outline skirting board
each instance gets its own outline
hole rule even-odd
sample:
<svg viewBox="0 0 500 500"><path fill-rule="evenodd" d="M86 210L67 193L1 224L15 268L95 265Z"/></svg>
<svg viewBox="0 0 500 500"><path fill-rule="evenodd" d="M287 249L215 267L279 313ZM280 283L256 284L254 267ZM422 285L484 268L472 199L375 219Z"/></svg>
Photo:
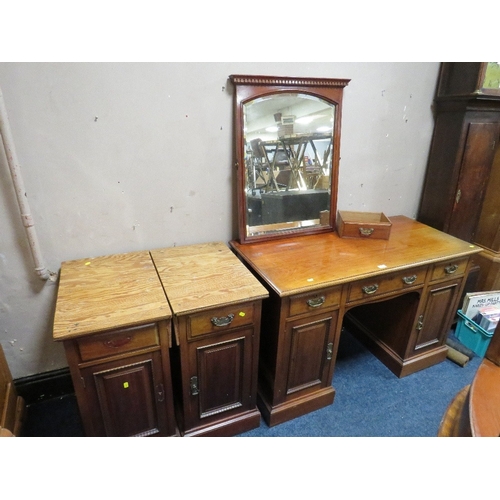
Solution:
<svg viewBox="0 0 500 500"><path fill-rule="evenodd" d="M17 392L24 400L27 405L46 400L74 393L74 391L69 368L64 368L26 377L15 379L14 382Z"/></svg>

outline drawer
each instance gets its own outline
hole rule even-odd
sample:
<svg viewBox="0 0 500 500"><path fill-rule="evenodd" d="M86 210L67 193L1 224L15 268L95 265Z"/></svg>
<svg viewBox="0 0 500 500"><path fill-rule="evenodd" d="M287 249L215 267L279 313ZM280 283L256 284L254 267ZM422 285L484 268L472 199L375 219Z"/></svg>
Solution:
<svg viewBox="0 0 500 500"><path fill-rule="evenodd" d="M324 309L336 306L340 304L341 292L341 286L333 288L306 293L294 296L290 300L290 306L289 315L294 316L320 309Z"/></svg>
<svg viewBox="0 0 500 500"><path fill-rule="evenodd" d="M196 314L189 315L187 319L187 331L188 337L195 337L201 335L224 331L229 329L254 323L254 303L243 304L222 307Z"/></svg>
<svg viewBox="0 0 500 500"><path fill-rule="evenodd" d="M434 264L431 277L431 281L435 281L444 278L460 276L464 274L466 270L468 262L468 258L463 258L450 261L445 261L440 263Z"/></svg>
<svg viewBox="0 0 500 500"><path fill-rule="evenodd" d="M89 337L77 339L78 347L82 361L87 361L129 352L143 348L158 346L159 342L158 330L156 324L149 324L135 327L117 330L100 334L93 335Z"/></svg>
<svg viewBox="0 0 500 500"><path fill-rule="evenodd" d="M427 266L415 269L410 269L395 273L391 273L386 275L382 275L372 278L355 282L350 285L347 302L351 302L362 299L387 293L400 291L409 288L424 284L426 276Z"/></svg>

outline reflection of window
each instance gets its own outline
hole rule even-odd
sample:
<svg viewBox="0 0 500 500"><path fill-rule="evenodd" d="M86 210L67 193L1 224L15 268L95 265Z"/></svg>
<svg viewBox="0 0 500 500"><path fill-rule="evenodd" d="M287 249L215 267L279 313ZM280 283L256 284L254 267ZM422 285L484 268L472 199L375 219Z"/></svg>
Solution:
<svg viewBox="0 0 500 500"><path fill-rule="evenodd" d="M484 81L483 88L492 89L500 89L500 63L496 62L489 62L487 64Z"/></svg>

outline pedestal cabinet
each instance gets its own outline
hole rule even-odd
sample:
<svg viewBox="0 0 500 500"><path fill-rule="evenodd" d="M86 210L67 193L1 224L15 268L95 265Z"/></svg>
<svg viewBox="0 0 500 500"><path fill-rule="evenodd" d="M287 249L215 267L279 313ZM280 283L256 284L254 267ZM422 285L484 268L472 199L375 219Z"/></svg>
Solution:
<svg viewBox="0 0 500 500"><path fill-rule="evenodd" d="M171 436L178 435L174 412L169 351L171 343L171 311L148 251L62 262L53 328L53 339L63 342L85 431L87 436Z"/></svg>
<svg viewBox="0 0 500 500"><path fill-rule="evenodd" d="M480 248L403 216L390 217L393 226L389 240L345 239L334 233L300 236L274 241L245 244L230 242L234 250L268 289L270 296L263 304L263 312L259 375L258 404L267 423L272 426L333 403L335 392L332 381L339 340L344 326L357 337L399 378L444 361L447 351L445 342L471 263L471 257L480 252Z"/></svg>
<svg viewBox="0 0 500 500"><path fill-rule="evenodd" d="M182 436L230 436L247 431L260 425L260 414L256 406L257 378L262 299L268 296L267 291L228 248L224 243L210 243L154 250L151 254L172 309L176 343L171 353L177 416Z"/></svg>

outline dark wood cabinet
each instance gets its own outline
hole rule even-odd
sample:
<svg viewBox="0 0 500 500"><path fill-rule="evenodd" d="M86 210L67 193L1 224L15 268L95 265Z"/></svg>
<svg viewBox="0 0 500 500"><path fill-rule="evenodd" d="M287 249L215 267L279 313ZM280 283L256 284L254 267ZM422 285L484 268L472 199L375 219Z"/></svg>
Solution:
<svg viewBox="0 0 500 500"><path fill-rule="evenodd" d="M80 374L85 393L85 398L89 407L88 418L91 422L93 430L92 434L98 436L113 436L117 437L161 435L163 430L168 428L165 391L163 379L161 355L158 351L147 354L131 356L124 360L108 362L81 369Z"/></svg>
<svg viewBox="0 0 500 500"><path fill-rule="evenodd" d="M415 340L412 346L413 353L417 353L436 345L443 345L445 341L448 332L446 326L450 324L452 317L455 313L454 306L457 302L458 294L461 289L462 280L454 280L429 286L425 303L425 309L418 317L415 329L416 333Z"/></svg>
<svg viewBox="0 0 500 500"><path fill-rule="evenodd" d="M442 63L436 97L434 102L435 126L417 220L464 240L480 245L486 250L475 258L474 278L466 287L466 291L491 289L500 285L500 280L490 279L493 273L499 274L498 265L500 246L500 204L498 194L500 182L500 92L498 76L500 71L498 63Z"/></svg>
<svg viewBox="0 0 500 500"><path fill-rule="evenodd" d="M496 290L500 288L500 199L499 195L500 191L500 147L497 147L494 158L491 172L479 220L478 228L475 237L475 243L481 246L484 250L477 256L476 260L480 268L477 286L479 290Z"/></svg>
<svg viewBox="0 0 500 500"><path fill-rule="evenodd" d="M230 436L250 430L260 425L260 414L257 408L257 378L262 300L268 295L266 290L243 265L224 243L210 243L155 250L151 253L173 312L176 343L171 352L174 388L178 423L182 436Z"/></svg>
<svg viewBox="0 0 500 500"><path fill-rule="evenodd" d="M328 295L331 290L326 290L321 293L303 294L281 300L275 296L273 303L280 304L279 311L288 311L290 315L282 314L279 323L272 327L270 318L278 312L266 306L264 311L263 322L264 333L261 342L259 377L259 407L267 424L273 426L333 403L335 391L331 384L336 348L340 291L335 293L338 297L337 301L330 302Z"/></svg>
<svg viewBox="0 0 500 500"><path fill-rule="evenodd" d="M84 427L87 436L172 436L179 435L175 419L169 350L171 342L171 312L160 282L148 252L137 252L66 262L62 263L54 323L54 339L63 342Z"/></svg>
<svg viewBox="0 0 500 500"><path fill-rule="evenodd" d="M500 147L497 146L493 160L492 167L483 203L478 226L475 236L475 242L490 251L500 255Z"/></svg>
<svg viewBox="0 0 500 500"><path fill-rule="evenodd" d="M174 382L177 399L178 419L182 434L186 436L229 436L247 431L260 425L260 415L256 406L256 374L259 332L259 324L250 324L244 327L232 328L228 325L220 326L220 332L203 335L197 338L190 338L186 328L190 318L186 317L178 322L179 346L173 350ZM260 304L250 306L255 308L252 318L260 321ZM207 311L211 317L218 317L218 310ZM232 309L237 313L239 308L236 306Z"/></svg>
<svg viewBox="0 0 500 500"><path fill-rule="evenodd" d="M452 65L462 63L443 63L440 76L437 95L434 102L435 125L426 174L418 216L418 220L467 241L474 242L485 196L500 135L500 95L493 93L479 93L478 72L482 71L480 65L457 67ZM471 83L460 85L453 80L460 78Z"/></svg>

